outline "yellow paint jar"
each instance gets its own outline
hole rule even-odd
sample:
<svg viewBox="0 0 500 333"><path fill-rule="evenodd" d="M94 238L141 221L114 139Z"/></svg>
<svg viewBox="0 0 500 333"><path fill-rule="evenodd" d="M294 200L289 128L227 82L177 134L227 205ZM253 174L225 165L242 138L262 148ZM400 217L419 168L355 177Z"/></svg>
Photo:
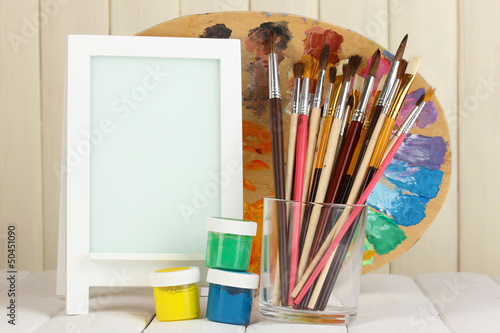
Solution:
<svg viewBox="0 0 500 333"><path fill-rule="evenodd" d="M150 285L153 286L157 319L160 321L172 321L192 319L199 317L200 313L198 286L200 279L199 267L177 267L158 270L150 273Z"/></svg>

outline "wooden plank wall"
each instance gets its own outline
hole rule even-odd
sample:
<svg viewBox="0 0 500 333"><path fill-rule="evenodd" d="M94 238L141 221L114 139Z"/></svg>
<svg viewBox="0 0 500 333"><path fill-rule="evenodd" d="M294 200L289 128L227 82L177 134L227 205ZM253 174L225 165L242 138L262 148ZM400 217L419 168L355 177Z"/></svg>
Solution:
<svg viewBox="0 0 500 333"><path fill-rule="evenodd" d="M55 268L57 259L57 235L59 202L59 179L58 164L60 160L64 85L65 43L67 34L106 34L129 35L175 17L206 12L247 10L287 12L315 18L354 30L378 42L394 52L405 32L410 34L407 55L421 55L423 59L419 72L438 89L437 94L447 115L451 132L454 168L451 186L445 206L429 230L413 248L382 271L410 275L443 271L472 271L491 275L500 273L495 254L498 249L496 237L500 237L500 227L495 214L500 208L500 202L493 190L500 182L495 172L500 166L500 153L491 147L500 142L500 131L496 130L500 113L494 108L500 103L499 82L500 5L494 0L467 1L463 0L349 0L314 0L310 1L288 0L107 0L70 1L66 0L22 0L0 2L0 106L0 243L0 268L6 267L5 236L8 224L16 224L20 232L19 246L20 268L33 271Z"/></svg>

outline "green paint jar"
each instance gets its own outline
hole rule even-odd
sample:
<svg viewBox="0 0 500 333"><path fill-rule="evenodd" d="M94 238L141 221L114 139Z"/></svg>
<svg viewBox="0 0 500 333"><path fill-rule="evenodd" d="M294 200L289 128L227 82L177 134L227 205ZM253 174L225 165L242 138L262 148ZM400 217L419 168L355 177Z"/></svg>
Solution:
<svg viewBox="0 0 500 333"><path fill-rule="evenodd" d="M253 236L256 236L257 227L257 223L248 221L233 219L215 217L207 218L206 227L208 234L206 256L205 263L207 267L212 268L235 271L241 271L245 272L249 269Z"/></svg>

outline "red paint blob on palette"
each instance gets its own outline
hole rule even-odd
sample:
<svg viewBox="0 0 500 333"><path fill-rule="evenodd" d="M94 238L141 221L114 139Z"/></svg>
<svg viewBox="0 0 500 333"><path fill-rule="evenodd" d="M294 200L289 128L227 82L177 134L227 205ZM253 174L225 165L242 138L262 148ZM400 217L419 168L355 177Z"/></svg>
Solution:
<svg viewBox="0 0 500 333"><path fill-rule="evenodd" d="M341 45L344 40L343 36L331 30L326 30L319 26L311 28L306 31L306 37L304 41L304 55L309 55L319 61L321 56L322 50L324 45L328 44L330 48L329 63L336 64L339 60L339 56L341 49Z"/></svg>

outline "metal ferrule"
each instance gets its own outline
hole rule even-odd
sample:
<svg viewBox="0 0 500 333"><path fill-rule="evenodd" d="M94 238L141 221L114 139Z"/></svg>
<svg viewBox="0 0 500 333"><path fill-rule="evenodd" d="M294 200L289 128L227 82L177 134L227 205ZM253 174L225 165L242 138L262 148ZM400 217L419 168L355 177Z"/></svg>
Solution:
<svg viewBox="0 0 500 333"><path fill-rule="evenodd" d="M276 98L281 99L281 93L279 85L279 78L276 53L271 53L268 55L269 77L269 98L271 99Z"/></svg>
<svg viewBox="0 0 500 333"><path fill-rule="evenodd" d="M397 132L398 137L399 136L404 132L404 133L408 133L411 129L415 123L419 115L426 103L426 102L423 101L420 105L414 107L414 108L410 114L405 120L400 127Z"/></svg>
<svg viewBox="0 0 500 333"><path fill-rule="evenodd" d="M292 105L292 113L298 113L300 104L300 78L296 78L295 81L293 96Z"/></svg>
<svg viewBox="0 0 500 333"><path fill-rule="evenodd" d="M342 119L346 104L349 96L350 88L350 81L348 81L343 84L341 92L338 101L335 112L335 116L334 117L338 119Z"/></svg>
<svg viewBox="0 0 500 333"><path fill-rule="evenodd" d="M309 104L309 78L304 78L303 81L301 93L300 98L299 116L300 115L306 115L308 114Z"/></svg>
<svg viewBox="0 0 500 333"><path fill-rule="evenodd" d="M409 90L409 89L414 77L414 75L409 74L405 74L402 79L401 82L400 89L399 89L394 101L392 104L391 110L388 116L393 119L397 119L396 118Z"/></svg>
<svg viewBox="0 0 500 333"><path fill-rule="evenodd" d="M356 109L353 114L351 122L352 121L357 121L362 122L364 117L367 105L371 95L373 89L374 81L375 80L373 76L367 76L366 80L365 78L365 83L361 94Z"/></svg>
<svg viewBox="0 0 500 333"><path fill-rule="evenodd" d="M387 77L386 82L380 94L377 104L385 107L389 105L390 103L390 95L392 91L392 88L397 79L397 72L400 62L398 61L394 61L389 72Z"/></svg>
<svg viewBox="0 0 500 333"><path fill-rule="evenodd" d="M350 109L348 105L345 107L345 111L346 111L343 117L342 116L342 120L341 129L339 135L342 137L344 137L347 131L347 122Z"/></svg>
<svg viewBox="0 0 500 333"><path fill-rule="evenodd" d="M330 83L328 87L326 96L325 97L325 101L323 106L322 117L326 117L327 116L330 102L330 96L332 92L333 88L333 83Z"/></svg>
<svg viewBox="0 0 500 333"><path fill-rule="evenodd" d="M384 106L381 112L387 115L389 108L390 107L392 103L391 103L398 90L400 85L400 81L398 81L392 86L391 91L388 100L388 101Z"/></svg>
<svg viewBox="0 0 500 333"><path fill-rule="evenodd" d="M314 96L313 103L312 107L315 108L315 107L319 108L321 107L324 79L326 71L322 69L319 73L317 84Z"/></svg>

